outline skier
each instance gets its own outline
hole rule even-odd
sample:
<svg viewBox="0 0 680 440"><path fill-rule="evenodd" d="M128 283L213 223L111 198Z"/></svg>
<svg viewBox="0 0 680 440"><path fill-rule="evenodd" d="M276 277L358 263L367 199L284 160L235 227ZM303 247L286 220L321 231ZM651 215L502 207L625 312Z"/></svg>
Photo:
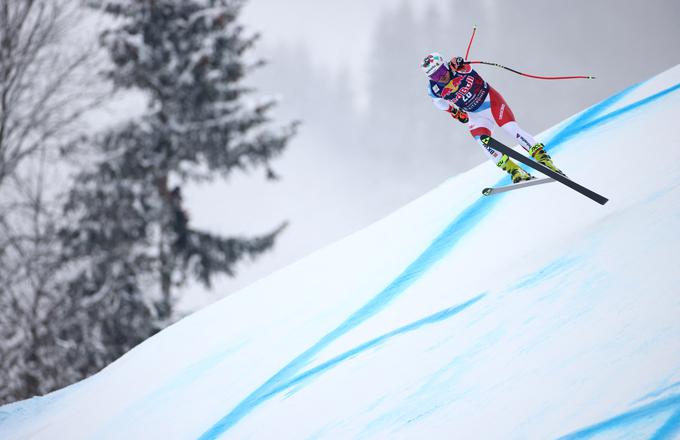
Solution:
<svg viewBox="0 0 680 440"><path fill-rule="evenodd" d="M511 175L513 183L534 178L506 156L480 142L480 136L485 135L491 136L491 132L494 122L519 142L522 147L538 162L559 173L564 174L555 166L550 157L545 151L544 144L538 142L528 133L519 127L511 110L501 95L493 88L461 57L454 57L447 63L439 53L434 52L425 57L421 66L423 70L429 78L429 93L436 107L450 113L453 118L468 125L471 134L482 146L489 157L499 167Z"/></svg>

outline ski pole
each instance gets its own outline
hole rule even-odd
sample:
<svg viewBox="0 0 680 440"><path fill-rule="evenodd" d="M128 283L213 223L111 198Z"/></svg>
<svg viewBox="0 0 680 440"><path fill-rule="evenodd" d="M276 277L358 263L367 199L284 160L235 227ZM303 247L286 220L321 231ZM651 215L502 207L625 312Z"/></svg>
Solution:
<svg viewBox="0 0 680 440"><path fill-rule="evenodd" d="M475 36L476 30L478 28L474 24L472 34L466 51L465 58L466 59L467 59L469 54L472 43Z"/></svg>
<svg viewBox="0 0 680 440"><path fill-rule="evenodd" d="M483 64L502 68L525 77L548 80L554 80L577 79L595 79L595 76L581 76L583 75L575 76L541 76L524 73L518 71L508 67L495 63L488 62L484 61L468 61L463 64Z"/></svg>

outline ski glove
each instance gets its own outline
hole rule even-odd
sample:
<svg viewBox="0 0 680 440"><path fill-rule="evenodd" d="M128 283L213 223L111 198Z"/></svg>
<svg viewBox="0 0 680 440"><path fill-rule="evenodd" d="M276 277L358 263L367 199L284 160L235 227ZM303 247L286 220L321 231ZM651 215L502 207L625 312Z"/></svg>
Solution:
<svg viewBox="0 0 680 440"><path fill-rule="evenodd" d="M452 117L465 124L465 123L469 122L469 118L467 113L464 111L454 107L449 110L449 111Z"/></svg>
<svg viewBox="0 0 680 440"><path fill-rule="evenodd" d="M463 67L465 62L463 57L458 56L460 57L451 58L450 64L451 68L455 70L458 70Z"/></svg>

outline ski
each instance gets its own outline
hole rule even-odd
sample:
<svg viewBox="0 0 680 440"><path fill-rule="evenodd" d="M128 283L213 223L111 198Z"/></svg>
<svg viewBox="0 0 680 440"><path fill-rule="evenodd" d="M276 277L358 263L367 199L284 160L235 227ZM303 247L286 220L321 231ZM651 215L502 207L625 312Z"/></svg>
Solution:
<svg viewBox="0 0 680 440"><path fill-rule="evenodd" d="M497 194L521 188L555 182L552 178L547 177L545 178L534 178L530 180L524 181L503 186L493 187L488 187L483 189L482 193L486 196Z"/></svg>
<svg viewBox="0 0 680 440"><path fill-rule="evenodd" d="M528 166L565 185L598 203L602 205L606 204L608 199L558 173L539 163L534 161L487 135L483 135L479 137L484 144Z"/></svg>

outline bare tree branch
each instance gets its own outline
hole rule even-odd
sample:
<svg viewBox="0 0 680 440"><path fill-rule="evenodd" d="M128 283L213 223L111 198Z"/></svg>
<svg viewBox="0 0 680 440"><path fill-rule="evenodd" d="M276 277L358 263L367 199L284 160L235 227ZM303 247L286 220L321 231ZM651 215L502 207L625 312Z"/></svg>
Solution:
<svg viewBox="0 0 680 440"><path fill-rule="evenodd" d="M83 116L108 96L108 87L102 87L103 80L97 76L99 62L104 55L92 37L93 45L70 44L82 14L79 0L3 0L0 4L0 403L47 392L79 377L75 372L60 371L60 366L72 364L79 369L77 355L79 347L63 343L63 332L78 327L79 312L74 311L75 303L57 287L67 269L56 233L61 217L61 189L68 186L58 180L75 158L65 156L65 147L84 134ZM66 359L75 355L77 360Z"/></svg>

